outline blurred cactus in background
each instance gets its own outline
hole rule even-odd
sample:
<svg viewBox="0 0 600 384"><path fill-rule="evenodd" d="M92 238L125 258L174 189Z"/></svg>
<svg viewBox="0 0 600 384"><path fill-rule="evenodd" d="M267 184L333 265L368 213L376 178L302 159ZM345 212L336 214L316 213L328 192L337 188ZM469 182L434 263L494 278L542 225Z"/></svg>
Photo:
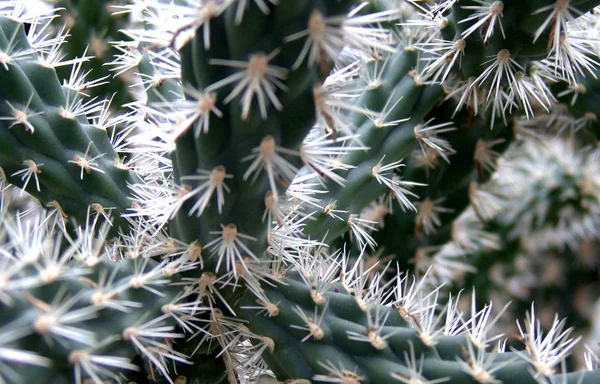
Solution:
<svg viewBox="0 0 600 384"><path fill-rule="evenodd" d="M110 107L119 109L133 100L137 79L134 71L114 71L106 64L123 51L123 44L117 45L112 43L119 41L129 41L125 31L129 26L129 14L120 12L120 7L127 3L118 1L62 0L48 0L44 2L56 10L53 26L54 30L63 30L67 35L68 44L63 44L61 48L65 61L74 60L84 58L79 64L79 73L95 80L98 84L88 91L90 97L97 97L101 99L113 99ZM55 68L60 80L69 78L73 67L68 65Z"/></svg>
<svg viewBox="0 0 600 384"><path fill-rule="evenodd" d="M370 1L338 0L20 1L0 3L0 383L406 383L600 383L600 340L592 335L599 317L592 309L599 296L600 172L597 105L600 101L600 0L535 0L524 2L478 0Z"/></svg>

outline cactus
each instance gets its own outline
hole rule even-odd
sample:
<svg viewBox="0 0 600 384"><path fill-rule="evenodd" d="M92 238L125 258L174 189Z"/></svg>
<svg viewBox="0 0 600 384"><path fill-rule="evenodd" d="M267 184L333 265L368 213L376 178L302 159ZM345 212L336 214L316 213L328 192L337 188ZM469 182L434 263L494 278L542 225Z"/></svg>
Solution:
<svg viewBox="0 0 600 384"><path fill-rule="evenodd" d="M476 268L477 274L456 275L451 279L455 284L454 289L475 287L479 297L491 297L495 303L513 302L503 319L505 329L516 331L514 319L527 310L534 299L538 308L543 308L545 327L556 313L569 318L570 324L577 324L579 333L592 322L588 310L597 298L596 274L597 270L593 245L596 240L594 228L598 220L595 201L597 157L596 150L590 153L576 151L575 141L544 136L516 141L499 161L499 166L494 178L479 189L477 199L481 205L489 206L483 222L472 207L462 213L453 230L457 233L480 233L495 240L487 244L479 244L461 253L467 264ZM458 247L456 243L450 242L442 246L428 258L423 257L418 260L418 268L427 269L431 265L444 265L433 260L451 257Z"/></svg>
<svg viewBox="0 0 600 384"><path fill-rule="evenodd" d="M97 97L101 99L108 99L113 98L112 108L120 108L133 100L130 87L134 85L136 80L133 72L112 74L110 66L106 65L112 58L120 53L118 47L110 43L117 42L126 42L130 39L123 33L129 24L128 15L118 12L125 2L112 1L60 0L62 1L48 1L56 10L56 16L53 20L55 27L59 29L65 26L68 31L68 43L63 46L63 51L66 60L73 60L77 58L87 58L81 64L81 72L98 81L97 86L85 91L92 97ZM68 79L70 75L69 65L56 68L60 80Z"/></svg>
<svg viewBox="0 0 600 384"><path fill-rule="evenodd" d="M464 259L464 250L487 241L475 231L460 238L459 260L441 258L421 281L399 271L390 279L361 260L366 248L376 251L378 221L397 223L383 228L381 249L406 254L419 247L442 244L470 210L480 222L489 217L477 197L496 176L496 158L521 135L532 131L563 97L573 97L562 114L578 121L571 131L586 139L595 133L597 42L584 40L598 18L591 12L600 1L537 0L523 4L508 1L364 2L345 0L219 0L168 2L134 2L119 9L133 20L125 32L133 42L116 42L122 53L105 63L121 71L135 70L146 84L147 96L127 106L131 111L108 119L108 101L84 101L81 90L99 84L76 73L61 86L48 53L57 51L61 36L47 44L41 32L49 17L29 17L9 7L0 20L0 161L2 182L21 186L53 211L15 213L0 226L2 316L0 354L1 379L10 382L70 381L235 382L451 383L548 382L597 382L596 356L590 351L588 372L572 372L565 359L579 340L558 319L544 336L534 308L518 326L525 349L506 352L505 335L495 334L492 304L478 305L475 296L469 318L459 309L457 297L444 298L438 283L481 266ZM127 127L109 139L105 128L115 122ZM519 228L518 218L507 213L505 228ZM536 214L526 205L523 215Z"/></svg>
<svg viewBox="0 0 600 384"><path fill-rule="evenodd" d="M133 244L104 248L109 227L107 222L98 225L98 217L75 238L70 238L58 221L52 221L45 214L13 217L3 215L1 233L4 256L2 268L3 283L1 304L3 341L1 346L3 379L12 382L30 381L37 382L82 382L87 376L97 381L102 377L116 378L120 370L140 370L131 360L138 353L146 354L147 358L156 360L168 357L185 361L181 355L162 353L164 337L176 339L184 336L173 327L175 322L164 308L177 305L178 289L165 285L175 280L159 279L166 264L145 257L144 253L138 252L139 259L132 257L136 250ZM167 368L159 369L161 374L168 374ZM35 353L29 350L36 345Z"/></svg>
<svg viewBox="0 0 600 384"><path fill-rule="evenodd" d="M270 316L252 313L248 318L251 329L260 334L267 334L265 359L278 377L312 379L318 382L334 382L345 379L352 383L398 383L426 382L471 383L506 382L537 383L536 375L530 375L527 367L531 364L540 375L553 375L560 364L556 356L566 353L578 340L570 337L570 330L563 332L564 324L557 321L546 336L541 332L535 314L531 312L521 330L521 335L528 348L527 352L504 352L505 344L501 341L494 346L500 335L489 334L495 320L491 318L491 305L486 305L466 320L451 299L439 314L435 305L439 291L422 291L423 285L405 276L397 280L398 285L389 293L394 295L393 306L383 306L373 303L367 304L358 295L352 296L347 289L355 292L356 282L362 278L351 270L341 272L347 280L343 283L328 283L324 274L317 276L323 279L317 288L317 294L302 283L303 277L290 275L279 285L267 290L270 299L278 304L279 314ZM555 376L564 382L596 382L598 371ZM374 302L383 299L375 294ZM311 271L317 275L323 271Z"/></svg>
<svg viewBox="0 0 600 384"><path fill-rule="evenodd" d="M90 206L99 214L105 216L114 209L117 224L124 222L120 217L131 205L127 190L127 183L136 183L136 177L115 151L109 138L107 128L111 123L107 109L107 101L85 100L81 90L93 85L95 81L85 82L84 77L74 77L62 87L53 68L61 64L57 51L64 39L60 36L52 39L48 43L33 40L39 45L30 45L22 25L4 16L0 22L3 47L0 89L2 100L0 107L1 146L2 150L0 166L7 181L22 188L38 198L65 218L72 216L81 222L85 222L85 214Z"/></svg>

